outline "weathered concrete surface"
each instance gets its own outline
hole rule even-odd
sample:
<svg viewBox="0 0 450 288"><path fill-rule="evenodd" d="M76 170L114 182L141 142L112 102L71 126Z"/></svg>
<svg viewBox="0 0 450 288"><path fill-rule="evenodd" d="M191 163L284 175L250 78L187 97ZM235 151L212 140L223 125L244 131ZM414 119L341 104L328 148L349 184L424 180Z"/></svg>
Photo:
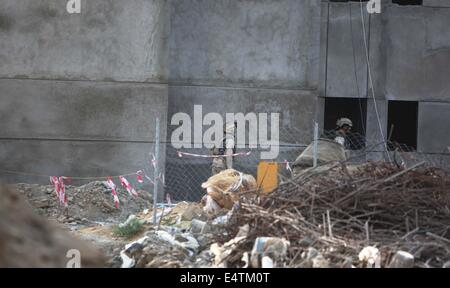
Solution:
<svg viewBox="0 0 450 288"><path fill-rule="evenodd" d="M82 1L81 14L67 14L66 1L50 0L35 1L29 0L17 1L5 0L0 3L0 169L52 175L83 176L103 176L129 173L148 166L148 153L154 150L156 116L161 119L161 138L165 140L168 94L168 53L169 8L167 0L132 0L128 1L98 0ZM34 177L0 173L9 182L28 182L49 183L45 177ZM164 148L161 159L164 165Z"/></svg>
<svg viewBox="0 0 450 288"><path fill-rule="evenodd" d="M386 48L386 43L388 43L389 36L385 30L386 19L387 13L381 13L382 14L370 15L370 35L367 40L369 43L369 59L371 70L372 83L375 87L373 92L370 81L370 77L368 80L367 93L367 97L373 99L374 94L376 99L385 99L386 75L386 63L387 59L386 54L388 52ZM387 9L387 5L383 3L383 12Z"/></svg>
<svg viewBox="0 0 450 288"><path fill-rule="evenodd" d="M448 133L450 118L450 103L426 102L419 102L418 129L418 152L441 153L450 154L450 133Z"/></svg>
<svg viewBox="0 0 450 288"><path fill-rule="evenodd" d="M320 37L320 45L319 68L319 77L318 94L321 98L326 96L327 75L328 49L329 44L328 42L329 20L328 22L329 16L329 2L322 2L321 4ZM323 112L317 116L323 120ZM323 125L319 126L323 128Z"/></svg>
<svg viewBox="0 0 450 288"><path fill-rule="evenodd" d="M323 121L323 97L372 97L368 83L359 7L358 3L330 3L317 0L240 0L132 0L128 1L100 0L82 1L82 14L69 16L65 9L65 1L2 0L0 4L0 156L0 167L49 174L120 174L141 165L143 157L153 148L155 117L162 117L162 139L169 139L164 130L168 119L176 112L192 113L194 104L202 104L206 112L232 113L239 112L281 112L281 135L293 127L301 133L280 140L306 144L312 139L312 119ZM364 9L375 92L385 138L387 134L387 100L410 100L450 102L450 8L436 8L446 1L430 0L419 6L383 5L383 14L369 16ZM419 151L440 154L447 143L448 104L437 105L433 103L421 105L419 119ZM368 98L367 135L369 141L381 139L372 101ZM444 125L437 129L430 123Z"/></svg>
<svg viewBox="0 0 450 288"><path fill-rule="evenodd" d="M326 97L366 97L367 85L367 69L365 49L359 3L329 3L328 41L327 74L326 87ZM364 8L364 17L366 36L369 40L369 15Z"/></svg>
<svg viewBox="0 0 450 288"><path fill-rule="evenodd" d="M203 105L203 115L212 112L222 114L224 118L226 113L280 113L280 140L292 143L308 143L312 138L312 122L315 116L316 100L314 93L310 91L293 90L260 89L238 88L201 87L171 86L169 89L170 98L169 103L169 116L179 112L184 112L193 117L194 105ZM297 133L291 134L295 130L289 128L294 128ZM169 127L169 131L174 128Z"/></svg>
<svg viewBox="0 0 450 288"><path fill-rule="evenodd" d="M450 72L450 33L448 28L450 24L450 9L436 8L417 6L404 6L383 4L383 13L371 15L369 24L369 16L365 10L366 30L371 32L368 36L370 58L376 98L394 100L450 101L450 83L447 76ZM322 31L328 31L328 41L321 45L328 45L326 88L325 97L356 97L356 81L353 56L353 48L355 48L356 69L359 86L362 90L361 94L366 95L366 90L368 85L366 68L361 19L358 3L328 3L329 9L329 23L322 21L322 26L328 25L328 28L322 27ZM350 8L352 12L352 27L349 20ZM353 29L354 36L352 45L350 29Z"/></svg>
<svg viewBox="0 0 450 288"><path fill-rule="evenodd" d="M11 78L62 79L155 82L159 83L167 81L167 32L168 7L166 0L130 0L126 1L106 0L82 0L82 13L69 15L66 10L67 1L53 0L1 0L0 5L0 78Z"/></svg>
<svg viewBox="0 0 450 288"><path fill-rule="evenodd" d="M444 135L448 134L448 127L440 123L448 123L450 92L450 83L447 78L450 73L450 33L448 28L450 24L450 9L440 8L446 6L446 1L424 1L424 6L400 6L384 2L382 14L368 15L364 8L364 14L367 22L365 30L370 31L368 36L370 61L375 95L382 129L385 139L388 135L387 118L387 100L398 100L421 101L419 110L418 151L426 153L444 153L449 141ZM358 4L324 2L322 6L322 33L327 33L328 37L321 36L322 53L320 58L327 57L326 64L321 67L320 95L328 97L358 97L355 93L355 78L353 66L353 49L350 34L349 10L352 6L354 41L356 49L357 69L364 70L364 45L362 41L361 18ZM371 89L365 74L357 73L361 94L369 98L367 112L367 143L383 141L375 112ZM441 103L422 103L422 101L437 101ZM375 153L376 159L383 155ZM325 69L326 77L322 76ZM330 9L326 13L323 9Z"/></svg>
<svg viewBox="0 0 450 288"><path fill-rule="evenodd" d="M0 161L2 170L9 170L46 175L81 177L100 177L122 175L132 173L144 168L149 168L149 152L154 151L154 143L145 143L115 142L101 141L97 142L87 141L59 141L37 140L0 140ZM7 182L42 183L49 183L48 177L41 177L30 175L25 175L5 173L1 173L3 180ZM95 179L82 181L83 185L88 181L94 181ZM74 184L81 183L75 180Z"/></svg>
<svg viewBox="0 0 450 288"><path fill-rule="evenodd" d="M312 122L315 116L317 90L319 83L320 33L321 0L298 1L294 0L237 1L225 0L214 1L204 0L174 0L171 5L170 53L169 98L169 117L178 112L185 112L192 116L194 105L203 105L204 113L215 112L223 115L227 113L250 112L280 113L281 141L293 143L307 143L311 140ZM293 136L291 127L299 132Z"/></svg>
<svg viewBox="0 0 450 288"><path fill-rule="evenodd" d="M450 2L447 0L423 0L423 6L436 7L445 7L450 8Z"/></svg>
<svg viewBox="0 0 450 288"><path fill-rule="evenodd" d="M439 101L450 101L450 81L448 81L450 73L450 32L448 28L450 24L450 9L434 8L426 8L418 6L400 6L394 5L386 9L386 26L384 32L388 38L385 43L386 55L386 98L392 100L416 100Z"/></svg>
<svg viewBox="0 0 450 288"><path fill-rule="evenodd" d="M303 1L291 0L238 1L226 0L173 0L171 8L170 57L170 82L180 84L209 85L225 86L315 89L318 85L318 67L320 44L320 0L307 0Z"/></svg>
<svg viewBox="0 0 450 288"><path fill-rule="evenodd" d="M147 141L154 140L155 134L155 120L158 116L162 121L161 126L165 127L167 104L167 85L92 82L88 81L66 81L12 80L0 80L0 94L2 98L0 108L0 138L37 138L117 140L130 141Z"/></svg>
<svg viewBox="0 0 450 288"><path fill-rule="evenodd" d="M379 143L383 142L387 137L388 130L387 125L388 106L387 101L383 100L379 100L373 101L373 98L367 98L367 114L366 135L367 143L373 143L371 144ZM376 111L378 111L378 119ZM376 148L379 148L384 146L380 146ZM381 130L379 129L381 125Z"/></svg>
<svg viewBox="0 0 450 288"><path fill-rule="evenodd" d="M127 174L145 168L149 168L149 152L154 151L155 129L155 117L161 118L161 140L166 138L167 96L167 85L116 83L104 83L85 81L71 81L15 80L0 80L2 100L0 107L0 170L10 170L48 175L61 175L91 177ZM48 179L43 177L24 176L0 172L0 176L7 182L48 183ZM162 148L161 165L164 165L164 146Z"/></svg>

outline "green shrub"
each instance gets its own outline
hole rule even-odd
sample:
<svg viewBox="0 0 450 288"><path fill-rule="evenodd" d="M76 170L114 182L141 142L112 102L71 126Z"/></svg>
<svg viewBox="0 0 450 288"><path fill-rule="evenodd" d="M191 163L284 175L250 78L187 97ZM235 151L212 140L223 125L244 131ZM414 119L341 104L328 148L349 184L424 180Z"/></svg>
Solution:
<svg viewBox="0 0 450 288"><path fill-rule="evenodd" d="M134 236L143 230L144 228L143 222L136 218L134 218L125 225L121 224L115 226L114 229L114 235L126 238L130 238Z"/></svg>

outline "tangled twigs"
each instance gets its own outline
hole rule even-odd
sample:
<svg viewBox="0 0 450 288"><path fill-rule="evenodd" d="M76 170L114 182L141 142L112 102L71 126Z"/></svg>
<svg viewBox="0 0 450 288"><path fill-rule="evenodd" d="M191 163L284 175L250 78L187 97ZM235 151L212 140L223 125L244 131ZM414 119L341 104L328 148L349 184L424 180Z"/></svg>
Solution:
<svg viewBox="0 0 450 288"><path fill-rule="evenodd" d="M358 251L369 243L378 246L383 253L385 263L398 249L413 252L418 259L417 266L425 267L441 265L450 259L449 249L450 227L450 178L448 172L434 168L421 168L422 163L403 170L395 165L387 163L369 163L363 165L355 166L335 164L305 173L293 179L287 179L271 194L257 200L250 198L244 199L234 216L234 225L250 224L251 235L245 245L250 247L255 238L260 236L283 237L290 241L294 251L286 265L296 266L300 260L299 252L300 244L305 237L313 237L317 246L324 248L330 259L340 261L348 256L353 256L354 265ZM337 268L342 263L336 263Z"/></svg>

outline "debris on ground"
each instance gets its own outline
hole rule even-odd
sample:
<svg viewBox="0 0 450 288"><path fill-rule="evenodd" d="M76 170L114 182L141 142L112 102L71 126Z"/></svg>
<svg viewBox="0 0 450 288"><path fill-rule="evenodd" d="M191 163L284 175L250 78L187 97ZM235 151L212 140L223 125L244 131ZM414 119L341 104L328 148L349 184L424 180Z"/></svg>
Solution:
<svg viewBox="0 0 450 288"><path fill-rule="evenodd" d="M64 208L57 202L54 187L49 185L23 184L16 184L11 187L24 194L38 213L48 218L52 218L56 219L60 222L72 223L113 222L124 221L130 214L139 213L149 206L152 200L150 194L143 190L138 191L138 196L132 198L125 190L120 187L116 188L120 203L119 210L114 206L113 197L111 193L111 189L101 181L95 181L79 187L69 186L65 187L68 200L68 207Z"/></svg>
<svg viewBox="0 0 450 288"><path fill-rule="evenodd" d="M0 185L0 267L17 268L59 268L70 267L77 267L75 262L72 266L70 266L68 255L70 257L79 251L81 256L80 261L81 267L104 267L106 262L105 258L99 250L76 238L55 224L52 224L34 212L32 208L20 194L13 190Z"/></svg>
<svg viewBox="0 0 450 288"><path fill-rule="evenodd" d="M237 202L242 198L244 193L256 193L257 185L255 178L251 175L243 173L233 169L227 169L211 177L201 185L203 189L206 189L207 193L202 200L205 212L211 215L217 215L221 209L230 210L234 205Z"/></svg>
<svg viewBox="0 0 450 288"><path fill-rule="evenodd" d="M334 162L314 168L305 168L292 178L287 178L270 194L258 196L256 182L253 177L231 169L215 175L201 186L208 191L200 203L181 202L174 204L158 204L157 210L153 211L148 199L142 198L142 202L130 199L127 211L108 210L103 203L104 199L111 203L111 194L99 181L80 187L67 188L69 196L78 197L69 213L70 217L81 219L72 233L93 243L109 256L108 266L128 268L159 267L212 267L275 268L292 267L311 268L450 267L450 178L447 172L433 168L423 168L419 165L407 169L386 163L368 163L350 166L342 162ZM45 214L53 218L60 213L59 203L49 204L42 200L51 201L53 191L50 186L41 191L39 186L18 184L31 203ZM119 227L128 231L125 236L114 233ZM91 197L92 205L80 200L84 197ZM152 225L155 211L157 223ZM66 226L73 223L63 221Z"/></svg>
<svg viewBox="0 0 450 288"><path fill-rule="evenodd" d="M389 268L413 268L414 266L414 256L411 254L407 252L403 251L398 251L393 257L389 265Z"/></svg>
<svg viewBox="0 0 450 288"><path fill-rule="evenodd" d="M333 140L321 138L317 140L317 165L322 166L334 161L345 161L346 159L345 149L344 146L338 143ZM299 155L292 165L293 173L294 176L301 174L303 170L314 166L314 147L315 143L313 142Z"/></svg>
<svg viewBox="0 0 450 288"><path fill-rule="evenodd" d="M197 240L189 233L169 229L170 233L164 230L151 230L146 233L144 237L125 246L125 249L120 252L122 260L122 268L180 268L195 267L196 258L200 246Z"/></svg>
<svg viewBox="0 0 450 288"><path fill-rule="evenodd" d="M259 237L255 239L253 248L251 254L250 263L253 268L273 268L277 266L277 262L283 261L287 254L290 243L286 239L273 237Z"/></svg>
<svg viewBox="0 0 450 288"><path fill-rule="evenodd" d="M314 247L321 255L314 266L347 267L365 267L369 264L375 268L378 260L381 267L388 267L398 251L404 251L414 256L414 267L442 267L450 258L450 178L447 172L434 168L402 169L387 163L368 163L349 169L343 164L339 162L324 169L317 169L287 180L272 193L263 198L241 199L228 228L231 240L241 225L250 224L249 236L237 243L225 260L232 267L243 267L242 256L251 252L257 237L282 237L291 243L284 267L308 267L307 250ZM359 254L367 246L374 248L365 250L360 261Z"/></svg>

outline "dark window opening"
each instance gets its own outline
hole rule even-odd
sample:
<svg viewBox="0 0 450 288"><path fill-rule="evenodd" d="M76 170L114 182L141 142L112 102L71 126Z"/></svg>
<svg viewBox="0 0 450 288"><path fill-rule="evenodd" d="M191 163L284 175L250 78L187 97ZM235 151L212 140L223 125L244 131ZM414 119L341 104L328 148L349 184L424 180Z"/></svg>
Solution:
<svg viewBox="0 0 450 288"><path fill-rule="evenodd" d="M388 135L390 144L389 145L390 150L394 150L397 148L408 151L417 149L417 140L418 118L418 101L388 101Z"/></svg>
<svg viewBox="0 0 450 288"><path fill-rule="evenodd" d="M393 5L394 4L403 5L421 5L423 4L423 0L392 0Z"/></svg>
<svg viewBox="0 0 450 288"><path fill-rule="evenodd" d="M344 117L349 119L354 123L351 131L346 138L346 148L352 150L357 150L365 148L365 132L366 126L367 104L367 100L364 98L325 98L324 125L324 131L331 131L335 129L337 120Z"/></svg>

